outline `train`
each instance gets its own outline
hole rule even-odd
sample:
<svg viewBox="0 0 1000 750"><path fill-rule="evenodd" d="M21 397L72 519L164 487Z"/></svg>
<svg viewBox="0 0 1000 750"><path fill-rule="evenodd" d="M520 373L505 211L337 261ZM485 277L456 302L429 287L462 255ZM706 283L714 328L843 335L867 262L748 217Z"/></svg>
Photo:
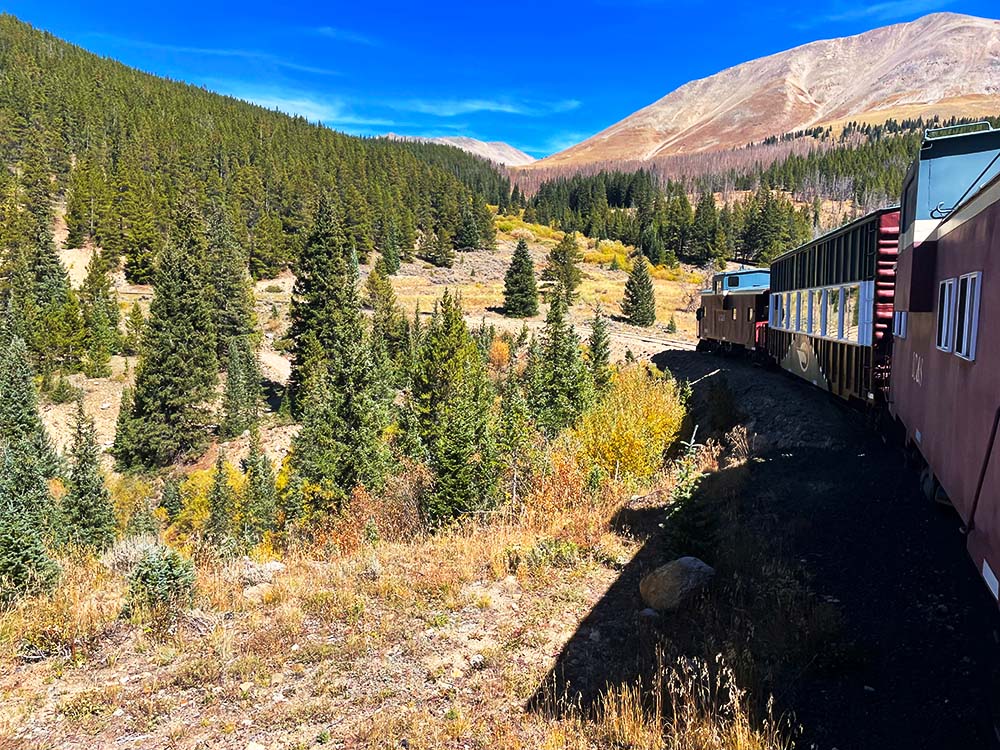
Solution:
<svg viewBox="0 0 1000 750"><path fill-rule="evenodd" d="M1000 130L987 123L928 130L903 182L899 205L883 207L773 259L769 268L742 269L714 274L711 287L702 291L697 316L699 350L742 351L781 368L874 415L920 470L920 486L927 498L953 506L962 520L968 552L995 601L1000 602L1000 383L1000 330L990 323L1000 318Z"/></svg>

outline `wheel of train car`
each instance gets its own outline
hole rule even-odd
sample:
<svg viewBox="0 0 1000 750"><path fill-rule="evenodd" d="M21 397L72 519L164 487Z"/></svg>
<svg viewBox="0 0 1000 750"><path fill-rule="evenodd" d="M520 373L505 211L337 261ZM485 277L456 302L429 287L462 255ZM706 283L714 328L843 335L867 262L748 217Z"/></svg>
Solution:
<svg viewBox="0 0 1000 750"><path fill-rule="evenodd" d="M711 342L705 339L699 339L696 349L697 352L706 352L711 351Z"/></svg>

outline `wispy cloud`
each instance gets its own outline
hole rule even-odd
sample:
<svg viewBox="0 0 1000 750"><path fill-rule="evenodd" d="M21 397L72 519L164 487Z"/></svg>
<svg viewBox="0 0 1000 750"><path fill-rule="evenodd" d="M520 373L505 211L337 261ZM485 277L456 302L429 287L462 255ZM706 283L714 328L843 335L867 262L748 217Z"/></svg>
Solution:
<svg viewBox="0 0 1000 750"><path fill-rule="evenodd" d="M301 116L312 122L319 122L335 128L355 131L370 128L390 128L401 124L391 119L359 113L338 97L326 97L285 87L257 87L238 80L220 79L207 79L202 82L215 91L270 109L274 109L292 115Z"/></svg>
<svg viewBox="0 0 1000 750"><path fill-rule="evenodd" d="M539 144L531 145L512 143L518 149L537 157L544 157L564 150L584 140L593 133L565 131L554 134Z"/></svg>
<svg viewBox="0 0 1000 750"><path fill-rule="evenodd" d="M954 4L955 0L888 0L871 4L859 3L855 5L838 4L827 13L807 20L799 26L803 28L810 28L833 22L839 22L859 20L890 21L945 9Z"/></svg>
<svg viewBox="0 0 1000 750"><path fill-rule="evenodd" d="M176 54L236 58L260 62L281 68L318 75L333 76L342 75L337 71L291 61L269 53L253 50L234 48L212 48L166 44L132 39L105 34L92 35L122 45L143 49L166 52Z"/></svg>
<svg viewBox="0 0 1000 750"><path fill-rule="evenodd" d="M328 26L316 28L315 32L322 36L334 40L354 44L366 46L380 46L380 41L374 37L358 32L352 30Z"/></svg>
<svg viewBox="0 0 1000 750"><path fill-rule="evenodd" d="M475 98L434 100L420 99L410 99L387 103L390 108L440 117L450 117L483 112L500 113L534 117L540 117L574 110L580 106L580 102L572 99L548 102L503 98Z"/></svg>

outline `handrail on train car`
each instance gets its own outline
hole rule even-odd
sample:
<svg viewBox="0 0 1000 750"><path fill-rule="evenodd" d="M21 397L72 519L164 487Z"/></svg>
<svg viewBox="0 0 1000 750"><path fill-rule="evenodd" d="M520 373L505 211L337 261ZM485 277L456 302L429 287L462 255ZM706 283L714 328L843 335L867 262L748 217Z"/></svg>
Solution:
<svg viewBox="0 0 1000 750"><path fill-rule="evenodd" d="M1000 426L1000 406L998 406L995 414L986 452L984 456L979 476L968 523L965 530L966 535L970 534L975 528L975 518L985 479L986 474L994 448L998 429Z"/></svg>
<svg viewBox="0 0 1000 750"><path fill-rule="evenodd" d="M995 130L991 122L984 120L973 123L952 125L936 128L929 128L924 131L924 140L934 140L935 138L952 137L945 135L937 135L950 131L985 126L985 130L981 131L966 131L962 133L956 133L956 135L962 135L968 132L985 132Z"/></svg>

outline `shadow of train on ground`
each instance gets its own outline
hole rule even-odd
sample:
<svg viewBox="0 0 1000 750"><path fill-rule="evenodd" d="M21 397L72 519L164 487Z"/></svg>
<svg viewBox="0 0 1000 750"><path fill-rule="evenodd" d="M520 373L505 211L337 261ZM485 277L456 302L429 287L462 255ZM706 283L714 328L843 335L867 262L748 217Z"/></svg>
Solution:
<svg viewBox="0 0 1000 750"><path fill-rule="evenodd" d="M724 410L757 434L754 460L707 476L686 508L667 521L662 501L624 510L615 521L645 543L566 644L549 674L529 702L530 711L559 712L558 696L590 712L607 688L651 679L660 649L668 663L680 656L697 656L712 662L721 653L761 708L769 694L775 697L776 713L790 717L803 728L795 746L825 748L996 748L994 721L1000 699L1000 615L965 553L958 517L950 510L925 504L898 453L865 427L863 416L783 373L752 366L743 360L669 350L655 357L656 364L693 383L696 421L725 423L716 402L730 400ZM642 575L682 554L697 554L718 569L710 591L679 613L643 618L638 586Z"/></svg>

